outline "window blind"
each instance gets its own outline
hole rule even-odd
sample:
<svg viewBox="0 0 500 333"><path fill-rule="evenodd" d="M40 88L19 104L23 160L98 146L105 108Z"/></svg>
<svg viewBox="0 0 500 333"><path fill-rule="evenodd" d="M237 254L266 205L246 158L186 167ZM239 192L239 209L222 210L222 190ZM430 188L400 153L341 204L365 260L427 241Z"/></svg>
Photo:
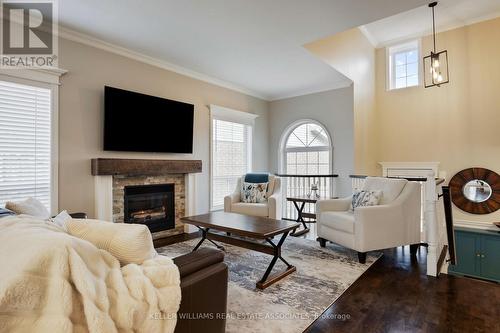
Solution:
<svg viewBox="0 0 500 333"><path fill-rule="evenodd" d="M50 89L4 81L0 81L0 205L4 205L6 201L23 199L29 197L33 197L41 201L50 211L51 205L51 93Z"/></svg>
<svg viewBox="0 0 500 333"><path fill-rule="evenodd" d="M212 209L218 209L223 207L225 196L231 193L235 190L238 178L249 171L249 132L251 127L244 124L216 119L212 119Z"/></svg>

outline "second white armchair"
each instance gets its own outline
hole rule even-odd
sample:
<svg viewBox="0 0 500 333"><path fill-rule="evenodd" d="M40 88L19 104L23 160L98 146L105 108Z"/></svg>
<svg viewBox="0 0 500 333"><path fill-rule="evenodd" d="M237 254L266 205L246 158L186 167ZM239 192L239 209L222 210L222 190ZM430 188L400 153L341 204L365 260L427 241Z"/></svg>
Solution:
<svg viewBox="0 0 500 333"><path fill-rule="evenodd" d="M378 206L356 207L353 212L350 208L352 196L343 199L323 200L317 202L316 210L318 229L318 240L321 246L325 247L327 240L357 251L360 263L364 263L366 259L366 252L400 246L411 245L412 253L420 243L421 197L420 184L402 179L394 179L374 177L368 177L365 182L363 190L375 191L382 190L382 196Z"/></svg>

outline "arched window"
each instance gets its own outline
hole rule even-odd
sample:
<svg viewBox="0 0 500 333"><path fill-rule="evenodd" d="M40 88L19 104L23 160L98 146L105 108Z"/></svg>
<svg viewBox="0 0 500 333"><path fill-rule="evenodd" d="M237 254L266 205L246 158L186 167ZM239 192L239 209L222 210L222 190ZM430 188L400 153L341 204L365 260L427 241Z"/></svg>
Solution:
<svg viewBox="0 0 500 333"><path fill-rule="evenodd" d="M332 141L330 136L325 127L318 122L313 120L301 120L290 125L285 131L282 136L280 144L281 154L280 165L280 169L282 176L282 190L285 195L283 205L283 217L289 219L293 220L297 218L297 212L291 202L285 199L289 197L295 197L307 195L311 192L312 186L314 183L321 197L332 197L333 178L330 176L333 170L332 160ZM315 213L315 205L307 203L303 212L310 213Z"/></svg>
<svg viewBox="0 0 500 333"><path fill-rule="evenodd" d="M330 136L324 127L317 122L310 120L304 120L292 124L284 134L282 146L282 156L281 171L286 174L293 175L326 175L331 173L332 169L332 160L331 156L332 148Z"/></svg>

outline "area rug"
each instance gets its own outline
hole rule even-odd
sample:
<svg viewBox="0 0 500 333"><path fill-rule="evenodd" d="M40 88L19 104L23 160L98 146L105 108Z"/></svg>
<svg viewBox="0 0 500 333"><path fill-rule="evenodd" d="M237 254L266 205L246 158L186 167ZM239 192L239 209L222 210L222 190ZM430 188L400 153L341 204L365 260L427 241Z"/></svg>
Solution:
<svg viewBox="0 0 500 333"><path fill-rule="evenodd" d="M327 242L327 248L321 248L317 242L300 238L288 237L282 249L283 257L291 264L297 267L297 271L264 290L256 289L255 283L262 277L272 257L269 255L225 244L225 261L229 267L228 308L226 332L233 333L281 332L286 333L302 332L306 328L358 278L380 257L381 253L371 253L367 256L366 264L359 264L356 252ZM171 257L175 257L190 252L199 240L195 239L156 249L159 253ZM335 314L334 320L349 320L349 314ZM286 269L284 265L279 259L273 271ZM206 240L202 246L213 246Z"/></svg>

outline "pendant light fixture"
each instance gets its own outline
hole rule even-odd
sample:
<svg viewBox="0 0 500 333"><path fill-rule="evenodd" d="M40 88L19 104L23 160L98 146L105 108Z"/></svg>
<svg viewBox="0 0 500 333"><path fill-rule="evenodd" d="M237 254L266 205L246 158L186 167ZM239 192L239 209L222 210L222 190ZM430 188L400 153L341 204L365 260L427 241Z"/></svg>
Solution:
<svg viewBox="0 0 500 333"><path fill-rule="evenodd" d="M448 61L447 49L439 52L436 51L436 38L435 19L435 15L434 10L438 2L433 2L428 5L432 10L432 25L433 45L433 49L428 56L423 58L424 68L424 84L425 88L442 85L449 82Z"/></svg>

